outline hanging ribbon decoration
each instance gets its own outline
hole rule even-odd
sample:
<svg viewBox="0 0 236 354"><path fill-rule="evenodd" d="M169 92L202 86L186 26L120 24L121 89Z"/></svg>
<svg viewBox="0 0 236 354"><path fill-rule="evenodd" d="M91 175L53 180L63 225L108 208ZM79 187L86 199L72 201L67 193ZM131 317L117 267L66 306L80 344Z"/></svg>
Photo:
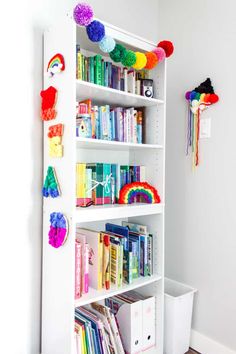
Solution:
<svg viewBox="0 0 236 354"><path fill-rule="evenodd" d="M215 103L219 100L219 96L214 93L214 90L211 84L211 80L208 78L196 88L192 91L186 92L185 97L188 101L189 107L188 115L187 134L187 143L186 152L187 156L191 147L192 153L192 165L193 169L199 165L199 146L200 128L200 124L201 114L206 108Z"/></svg>
<svg viewBox="0 0 236 354"><path fill-rule="evenodd" d="M159 42L156 48L152 51L144 53L131 51L126 49L123 45L116 43L114 39L106 34L105 27L101 22L93 19L93 9L89 4L85 3L80 3L75 6L73 13L73 17L77 25L86 27L86 31L89 39L93 42L98 43L100 50L105 53L109 53L110 57L113 61L117 63L121 63L127 67L131 67L137 70L145 69L150 70L154 68L157 64L161 62L166 58L172 55L174 48L172 42L168 41L163 41Z"/></svg>

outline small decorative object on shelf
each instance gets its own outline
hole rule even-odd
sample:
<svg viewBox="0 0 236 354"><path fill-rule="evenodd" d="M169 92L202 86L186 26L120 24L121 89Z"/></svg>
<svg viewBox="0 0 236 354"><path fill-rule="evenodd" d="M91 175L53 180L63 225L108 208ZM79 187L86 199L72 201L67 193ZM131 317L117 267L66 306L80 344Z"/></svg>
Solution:
<svg viewBox="0 0 236 354"><path fill-rule="evenodd" d="M44 184L42 191L43 196L47 198L48 197L56 198L60 196L60 189L58 181L56 175L55 168L51 166L49 166L47 170L47 174L45 179Z"/></svg>
<svg viewBox="0 0 236 354"><path fill-rule="evenodd" d="M46 121L55 119L57 113L55 109L55 107L57 100L57 90L55 87L51 86L45 90L42 90L40 94L42 99L41 108L41 117L43 121Z"/></svg>
<svg viewBox="0 0 236 354"><path fill-rule="evenodd" d="M212 104L216 103L219 99L218 95L215 94L211 82L210 78L207 78L206 80L193 90L186 92L185 97L188 101L189 109L188 119L187 142L187 149L186 153L189 154L189 147L192 151L192 164L193 168L199 165L199 145L200 125L200 121L201 113Z"/></svg>
<svg viewBox="0 0 236 354"><path fill-rule="evenodd" d="M80 3L75 6L74 11L74 19L77 25L82 26L86 26L86 29L88 37L92 42L98 42L101 50L106 53L110 53L110 56L113 61L117 63L120 62L125 66L132 67L137 70L140 70L144 68L147 70L152 70L155 66L173 53L174 49L172 42L164 40L160 42L157 46L158 50L154 50L151 52L142 53L140 52L135 52L128 50L121 44L116 44L114 39L106 35L105 27L100 21L94 20L92 22L93 16L93 11L90 5L84 3Z"/></svg>
<svg viewBox="0 0 236 354"><path fill-rule="evenodd" d="M64 125L62 124L58 124L49 127L48 137L49 145L49 156L52 157L62 157L63 155L63 149L62 140Z"/></svg>
<svg viewBox="0 0 236 354"><path fill-rule="evenodd" d="M50 77L52 77L55 75L53 74L59 73L65 70L65 63L63 55L58 53L59 54L54 55L51 59L48 64L47 71Z"/></svg>
<svg viewBox="0 0 236 354"><path fill-rule="evenodd" d="M57 248L61 247L65 242L67 238L68 234L68 222L64 214L63 214L59 212L54 212L50 214L50 229L48 234L49 238L49 243L52 247Z"/></svg>
<svg viewBox="0 0 236 354"><path fill-rule="evenodd" d="M161 201L160 197L157 190L152 186L146 182L135 182L127 184L121 188L120 193L119 200L119 204L130 204L134 203L135 199L138 197L142 197L143 201L144 199L146 203L160 203Z"/></svg>

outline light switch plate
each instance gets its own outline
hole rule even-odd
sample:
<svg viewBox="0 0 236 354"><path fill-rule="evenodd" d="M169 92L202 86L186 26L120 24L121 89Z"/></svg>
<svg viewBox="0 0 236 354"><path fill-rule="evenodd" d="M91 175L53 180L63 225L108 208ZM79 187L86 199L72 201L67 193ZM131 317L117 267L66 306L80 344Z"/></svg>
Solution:
<svg viewBox="0 0 236 354"><path fill-rule="evenodd" d="M211 136L211 118L201 118L200 121L200 136L201 140L203 138L210 138Z"/></svg>

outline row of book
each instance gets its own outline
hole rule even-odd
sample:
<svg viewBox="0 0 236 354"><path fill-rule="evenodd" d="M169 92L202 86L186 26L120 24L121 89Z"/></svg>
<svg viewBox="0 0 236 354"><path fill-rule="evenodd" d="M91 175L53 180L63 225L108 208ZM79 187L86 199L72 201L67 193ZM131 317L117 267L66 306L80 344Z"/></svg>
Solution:
<svg viewBox="0 0 236 354"><path fill-rule="evenodd" d="M95 205L114 204L118 201L120 190L124 185L133 182L146 182L146 166L136 166L102 163L76 163L76 206L84 206L91 202ZM141 198L137 196L136 202L142 202Z"/></svg>
<svg viewBox="0 0 236 354"><path fill-rule="evenodd" d="M79 102L76 120L76 136L81 137L123 142L136 143L143 143L143 125L144 121L143 116L143 111L134 108L110 107L109 105L97 106L98 105L92 106L92 103L90 99Z"/></svg>
<svg viewBox="0 0 236 354"><path fill-rule="evenodd" d="M125 354L118 327L114 314L111 312L110 308L97 303L93 303L88 307L80 307L75 309L75 354L107 354L111 353L116 354Z"/></svg>
<svg viewBox="0 0 236 354"><path fill-rule="evenodd" d="M114 65L109 61L105 61L101 55L99 54L92 56L87 57L81 53L79 45L76 48L76 56L77 64L76 77L77 79L100 85L111 88L123 91L141 95L143 94L142 84L142 80L148 79L148 71L144 70L136 71L134 69L130 69Z"/></svg>
<svg viewBox="0 0 236 354"><path fill-rule="evenodd" d="M123 283L130 284L137 278L149 276L153 274L153 235L148 233L147 226L130 223L124 221L121 225L106 223L105 227L105 231L98 231L82 228L77 228L76 232L75 253L75 299L80 298L84 293L88 293L90 287L97 290L105 289L109 290L112 284L116 288L120 288Z"/></svg>

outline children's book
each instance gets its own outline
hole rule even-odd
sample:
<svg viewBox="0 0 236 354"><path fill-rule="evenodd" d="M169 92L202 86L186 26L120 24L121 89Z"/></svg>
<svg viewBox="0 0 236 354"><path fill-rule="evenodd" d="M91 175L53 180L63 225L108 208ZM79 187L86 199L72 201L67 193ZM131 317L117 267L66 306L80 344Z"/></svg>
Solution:
<svg viewBox="0 0 236 354"><path fill-rule="evenodd" d="M89 278L91 287L95 289L100 290L102 287L102 278L103 256L103 246L102 239L100 233L101 232L93 231L88 229L78 228L77 231L77 238L79 233L86 236L86 241L89 245Z"/></svg>

